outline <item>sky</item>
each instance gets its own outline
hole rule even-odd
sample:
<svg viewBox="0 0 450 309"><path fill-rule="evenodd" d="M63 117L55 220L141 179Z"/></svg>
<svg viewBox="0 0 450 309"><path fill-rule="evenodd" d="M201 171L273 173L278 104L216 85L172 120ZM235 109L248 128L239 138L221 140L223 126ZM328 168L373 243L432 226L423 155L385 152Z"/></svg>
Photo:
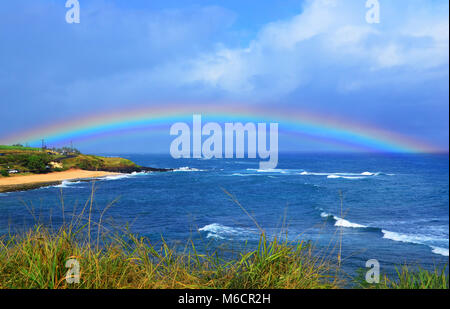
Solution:
<svg viewBox="0 0 450 309"><path fill-rule="evenodd" d="M11 135L61 122L115 111L164 106L172 103L229 106L237 105L261 108L306 110L319 115L359 123L432 145L439 150L448 151L449 129L449 4L447 0L380 0L380 23L370 24L366 22L366 0L266 0L170 0L166 1L80 0L80 24L68 24L65 19L66 13L65 0L16 0L0 3L0 102L1 106L0 141ZM75 145L85 152L168 152L171 139L168 130L149 130L119 132L105 136L75 140ZM325 151L346 150L344 146L308 138L280 135L280 151ZM17 140L22 144L36 141Z"/></svg>

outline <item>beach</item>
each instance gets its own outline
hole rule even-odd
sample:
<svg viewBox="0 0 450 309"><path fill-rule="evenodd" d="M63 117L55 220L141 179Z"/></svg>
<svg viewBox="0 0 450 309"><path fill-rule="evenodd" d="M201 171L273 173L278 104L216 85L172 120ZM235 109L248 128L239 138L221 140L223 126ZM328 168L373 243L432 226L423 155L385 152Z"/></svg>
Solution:
<svg viewBox="0 0 450 309"><path fill-rule="evenodd" d="M38 174L21 176L1 177L0 180L0 192L8 192L22 190L27 190L44 186L58 184L66 180L89 179L108 176L114 175L118 175L119 173L108 172L102 171L90 171L78 169L70 169L70 170L59 172L55 172L44 174Z"/></svg>

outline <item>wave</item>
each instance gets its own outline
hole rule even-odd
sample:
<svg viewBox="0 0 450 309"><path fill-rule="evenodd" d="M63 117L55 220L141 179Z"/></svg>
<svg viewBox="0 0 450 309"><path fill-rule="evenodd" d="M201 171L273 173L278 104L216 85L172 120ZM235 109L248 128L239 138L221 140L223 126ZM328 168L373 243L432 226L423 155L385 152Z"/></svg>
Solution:
<svg viewBox="0 0 450 309"><path fill-rule="evenodd" d="M335 226L349 228L370 229L382 232L384 239L388 239L394 241L429 246L427 247L431 248L433 253L449 257L449 249L431 245L426 242L438 241L436 240L442 241L442 239L438 239L436 238L423 235L411 235L394 232L375 227L371 227L352 222L325 212L321 212L321 218L329 218L335 221Z"/></svg>
<svg viewBox="0 0 450 309"><path fill-rule="evenodd" d="M187 166L185 167L181 167L173 170L173 172L200 172L205 171L200 169L188 167Z"/></svg>
<svg viewBox="0 0 450 309"><path fill-rule="evenodd" d="M321 212L321 217L326 218L330 218L334 220L335 222L335 224L334 225L339 227L354 228L368 228L368 226L363 225L355 223L349 221L344 219L337 216L332 215L325 212Z"/></svg>
<svg viewBox="0 0 450 309"><path fill-rule="evenodd" d="M285 174L289 172L291 170L285 169L251 169L249 168L246 170L251 171L255 171L259 173L278 173Z"/></svg>
<svg viewBox="0 0 450 309"><path fill-rule="evenodd" d="M208 225L207 225L199 229L199 231L208 233L207 234L207 238L221 239L232 238L255 232L252 229L236 228L229 227L218 223L213 223Z"/></svg>
<svg viewBox="0 0 450 309"><path fill-rule="evenodd" d="M242 177L255 176L259 176L256 174L246 174L238 173L234 173L229 176L238 176Z"/></svg>
<svg viewBox="0 0 450 309"><path fill-rule="evenodd" d="M299 175L306 176L325 176L329 179L340 179L338 178L354 180L359 179L365 179L381 175L387 175L392 176L395 174L387 174L380 172L368 172L368 171L360 173L341 173L335 172L337 173L323 172L312 172L304 171L300 173L299 174Z"/></svg>
<svg viewBox="0 0 450 309"><path fill-rule="evenodd" d="M131 174L123 174L119 175L107 176L100 179L110 181L113 180L118 180L122 179L129 178Z"/></svg>
<svg viewBox="0 0 450 309"><path fill-rule="evenodd" d="M53 186L50 187L59 188L66 188L70 187L72 188L76 188L78 187L74 186L73 185L82 183L80 182L82 181L77 181L64 180L61 184ZM47 187L43 187L43 189L45 188L49 188Z"/></svg>
<svg viewBox="0 0 450 309"><path fill-rule="evenodd" d="M332 174L334 175L328 175L327 178L330 179L341 179L339 178L352 180L365 179L369 177L365 177L349 176L344 176L336 175Z"/></svg>
<svg viewBox="0 0 450 309"><path fill-rule="evenodd" d="M382 229L383 238L388 239L399 242L409 243L416 244L425 245L431 248L433 253L449 257L449 249L435 246L426 243L431 241L442 240L431 237L423 235L415 235L405 234L383 230Z"/></svg>
<svg viewBox="0 0 450 309"><path fill-rule="evenodd" d="M131 172L133 173L125 174L113 175L111 176L101 177L98 179L110 181L111 180L118 180L122 179L131 178L137 176L141 176L150 175L153 173L147 172Z"/></svg>
<svg viewBox="0 0 450 309"><path fill-rule="evenodd" d="M436 254L441 255L448 257L449 257L449 250L448 248L444 248L433 246L431 246L432 250L432 252Z"/></svg>

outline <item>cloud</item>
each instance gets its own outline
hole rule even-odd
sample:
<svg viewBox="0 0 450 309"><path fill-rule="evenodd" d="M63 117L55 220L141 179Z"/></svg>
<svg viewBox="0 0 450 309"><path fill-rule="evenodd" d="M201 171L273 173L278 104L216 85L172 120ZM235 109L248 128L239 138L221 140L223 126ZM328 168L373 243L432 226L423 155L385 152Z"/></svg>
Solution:
<svg viewBox="0 0 450 309"><path fill-rule="evenodd" d="M362 1L315 0L306 2L303 12L286 21L272 22L261 29L256 38L243 48L230 48L219 44L213 53L206 53L190 61L168 65L165 69L180 77L180 81L186 84L198 84L224 91L230 96L236 98L256 98L265 99L286 95L313 82L320 69L331 68L326 73L334 75L338 84L348 84L353 86L340 88L350 92L365 84L357 82L362 76L375 81L387 70L397 69L398 77L406 77L401 72L412 71L422 74L428 70L448 70L448 27L448 14L440 13L441 8L448 12L448 4L432 4L421 1L386 1L381 4L382 19L380 24L368 24L365 20L365 7ZM357 71L358 80L351 77ZM416 80L420 82L420 76L416 76Z"/></svg>

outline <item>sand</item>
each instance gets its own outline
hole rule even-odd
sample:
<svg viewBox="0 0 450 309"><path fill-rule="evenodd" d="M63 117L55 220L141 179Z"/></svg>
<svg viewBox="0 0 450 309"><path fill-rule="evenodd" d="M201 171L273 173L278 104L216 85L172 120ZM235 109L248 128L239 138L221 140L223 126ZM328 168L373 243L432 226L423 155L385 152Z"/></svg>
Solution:
<svg viewBox="0 0 450 309"><path fill-rule="evenodd" d="M118 173L107 172L99 171L90 171L75 169L70 170L61 172L54 172L46 174L38 174L22 176L0 177L0 192L4 192L22 190L30 189L40 187L46 185L58 184L65 180L87 179L92 178L96 178L114 175L118 175Z"/></svg>

